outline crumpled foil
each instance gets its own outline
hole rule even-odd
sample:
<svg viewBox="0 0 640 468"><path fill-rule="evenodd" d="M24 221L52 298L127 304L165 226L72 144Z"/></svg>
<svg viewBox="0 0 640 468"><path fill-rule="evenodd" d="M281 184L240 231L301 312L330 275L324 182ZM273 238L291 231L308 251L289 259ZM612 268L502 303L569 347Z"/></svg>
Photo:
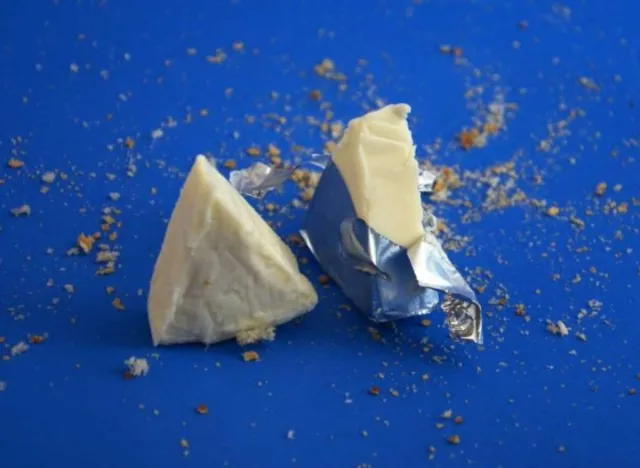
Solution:
<svg viewBox="0 0 640 468"><path fill-rule="evenodd" d="M309 248L322 267L356 306L374 322L383 322L431 313L440 303L440 293L445 294L441 304L451 336L482 344L482 325L481 308L473 291L450 261L433 232L437 221L430 211L426 211L423 222L425 229L424 236L407 250L375 231L357 216L347 188L337 167L330 160L324 169L300 232ZM257 163L231 177L231 184L242 193L253 196L261 195L283 183L285 171L289 171L289 177L297 167L267 171ZM420 170L419 187L422 191L431 191L436 176L426 170Z"/></svg>
<svg viewBox="0 0 640 468"><path fill-rule="evenodd" d="M325 168L329 161L329 157L324 155L313 154L310 160L297 165L281 168L268 165L261 162L257 162L245 169L231 171L229 180L232 186L241 193L256 198L263 198L268 191L280 188L284 182L290 178L295 171L305 164L309 164L321 169Z"/></svg>

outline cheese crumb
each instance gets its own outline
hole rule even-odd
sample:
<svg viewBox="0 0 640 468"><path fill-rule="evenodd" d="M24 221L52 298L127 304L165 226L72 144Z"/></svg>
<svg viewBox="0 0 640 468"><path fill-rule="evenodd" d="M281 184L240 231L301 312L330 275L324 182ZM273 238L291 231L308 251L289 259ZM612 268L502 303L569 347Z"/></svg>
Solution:
<svg viewBox="0 0 640 468"><path fill-rule="evenodd" d="M245 362L258 361L260 360L260 357L258 353L254 351L247 351L241 354Z"/></svg>
<svg viewBox="0 0 640 468"><path fill-rule="evenodd" d="M11 355L13 356L17 356L24 353L25 352L29 349L29 345L23 341L22 341L14 345L11 349Z"/></svg>
<svg viewBox="0 0 640 468"><path fill-rule="evenodd" d="M135 377L144 376L148 374L149 370L149 366L147 360L143 358L137 358L133 356L123 362L128 368L131 375Z"/></svg>
<svg viewBox="0 0 640 468"><path fill-rule="evenodd" d="M258 328L242 331L237 334L236 337L238 344L242 346L262 341L273 341L275 337L275 331L274 327L270 327L266 328Z"/></svg>
<svg viewBox="0 0 640 468"><path fill-rule="evenodd" d="M54 182L56 178L56 173L51 171L47 171L42 175L41 180L46 183L50 183L49 184Z"/></svg>
<svg viewBox="0 0 640 468"><path fill-rule="evenodd" d="M14 208L10 210L11 214L15 217L24 216L30 216L31 212L31 209L29 205L25 204L18 207Z"/></svg>
<svg viewBox="0 0 640 468"><path fill-rule="evenodd" d="M96 240L92 237L90 236L86 236L83 232L78 236L77 241L78 248L79 246L85 254L88 254L91 250L95 241Z"/></svg>

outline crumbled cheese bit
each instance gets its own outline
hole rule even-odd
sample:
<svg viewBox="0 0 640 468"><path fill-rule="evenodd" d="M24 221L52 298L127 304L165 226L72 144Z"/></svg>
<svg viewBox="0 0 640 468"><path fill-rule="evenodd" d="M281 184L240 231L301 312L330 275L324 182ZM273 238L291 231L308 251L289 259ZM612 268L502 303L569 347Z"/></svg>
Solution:
<svg viewBox="0 0 640 468"><path fill-rule="evenodd" d="M82 233L78 236L77 240L77 244L80 249L86 254L87 254L92 250L95 240L93 237L85 235L86 234Z"/></svg>
<svg viewBox="0 0 640 468"><path fill-rule="evenodd" d="M113 201L118 201L120 198L120 193L116 192L113 192L109 193L109 198Z"/></svg>
<svg viewBox="0 0 640 468"><path fill-rule="evenodd" d="M546 215L552 217L556 217L559 213L559 208L555 206L551 206L553 207L549 207L546 211Z"/></svg>
<svg viewBox="0 0 640 468"><path fill-rule="evenodd" d="M154 141L155 140L162 138L164 136L164 132L163 129L159 128L158 129L154 129L151 133L151 137Z"/></svg>
<svg viewBox="0 0 640 468"><path fill-rule="evenodd" d="M115 251L108 250L104 250L99 252L96 254L96 262L99 263L106 263L115 262L119 256L119 252Z"/></svg>
<svg viewBox="0 0 640 468"><path fill-rule="evenodd" d="M0 381L0 392L1 392L5 391L7 387L7 383L4 381Z"/></svg>
<svg viewBox="0 0 640 468"><path fill-rule="evenodd" d="M237 343L242 346L262 341L273 341L275 337L275 331L274 327L268 327L266 328L257 328L249 330L241 331L236 336Z"/></svg>
<svg viewBox="0 0 640 468"><path fill-rule="evenodd" d="M54 182L57 176L55 172L49 171L47 171L42 175L41 180L45 183L46 183L50 184Z"/></svg>
<svg viewBox="0 0 640 468"><path fill-rule="evenodd" d="M74 286L71 284L65 284L63 287L66 292L70 294L73 294L74 292Z"/></svg>
<svg viewBox="0 0 640 468"><path fill-rule="evenodd" d="M448 409L441 413L440 417L444 419L449 419L452 417L452 413L453 414L451 409Z"/></svg>
<svg viewBox="0 0 640 468"><path fill-rule="evenodd" d="M13 356L17 356L24 353L25 352L29 349L29 345L25 342L21 341L15 345L11 347L11 355Z"/></svg>
<svg viewBox="0 0 640 468"><path fill-rule="evenodd" d="M148 373L150 368L146 359L142 358L137 358L133 356L123 362L128 367L128 371L132 377L146 376Z"/></svg>
<svg viewBox="0 0 640 468"><path fill-rule="evenodd" d="M28 204L24 204L20 206L10 210L11 214L15 217L26 216L30 216L31 212L31 208Z"/></svg>
<svg viewBox="0 0 640 468"><path fill-rule="evenodd" d="M246 362L256 361L260 361L260 357L258 353L254 351L247 351L242 353L243 360Z"/></svg>
<svg viewBox="0 0 640 468"><path fill-rule="evenodd" d="M295 431L293 429L289 429L291 430L288 430L286 435L287 439L292 440L295 438Z"/></svg>

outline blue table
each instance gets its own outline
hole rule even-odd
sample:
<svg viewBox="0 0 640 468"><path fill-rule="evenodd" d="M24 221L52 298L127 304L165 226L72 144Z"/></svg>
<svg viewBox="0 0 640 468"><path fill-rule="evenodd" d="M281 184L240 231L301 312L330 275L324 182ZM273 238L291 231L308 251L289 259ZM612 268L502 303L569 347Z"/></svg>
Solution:
<svg viewBox="0 0 640 468"><path fill-rule="evenodd" d="M135 2L107 1L3 2L0 11L0 333L0 465L4 467L79 466L265 466L342 467L457 466L510 467L637 466L640 455L640 382L639 305L638 110L637 5L632 2L553 2L339 1L319 2ZM485 313L485 346L450 342L440 312L431 316L431 328L411 320L376 328L382 339L375 341L363 316L340 309L345 300L334 286L318 286L320 270L303 247L295 253L310 260L302 270L317 283L321 304L299 322L280 327L275 342L256 346L261 362L244 362L238 344L152 348L145 307L149 279L170 213L195 154L205 153L246 166L255 160L244 153L250 145L277 144L285 160L292 159L295 145L319 151L327 138L308 118L323 119L326 109L307 95L317 88L337 118L346 121L381 102L408 102L413 108L411 123L420 158L455 169L466 185L452 192L449 199L468 200L473 208L434 202L435 212L462 246L449 256L479 290ZM93 255L66 256L79 234L99 231L104 207L117 207L118 238L106 243L120 251L115 274L97 277ZM485 147L461 151L455 138L484 107L501 96L513 105L504 130L490 136ZM125 358L146 357L152 370L145 378L122 379ZM296 231L305 211L292 208L288 214L271 216L283 236ZM323 58L330 58L346 77L347 88L312 71ZM502 210L481 209L489 192L514 198ZM284 194L270 193L268 201L285 207L297 191L289 184ZM570 334L564 338L547 332L547 320L565 322ZM29 204L31 216L12 216L10 209ZM462 48L460 58L440 51L443 44ZM57 173L52 184L40 180L47 170ZM498 177L499 187L488 192L491 177ZM601 181L608 185L600 196L593 192ZM111 304L116 296L125 306L120 312ZM209 407L206 416L195 411L200 404ZM503 170L513 160L513 178ZM158 127L164 131L160 138L149 137ZM25 352L16 344L33 342ZM287 117L282 125L271 114Z"/></svg>

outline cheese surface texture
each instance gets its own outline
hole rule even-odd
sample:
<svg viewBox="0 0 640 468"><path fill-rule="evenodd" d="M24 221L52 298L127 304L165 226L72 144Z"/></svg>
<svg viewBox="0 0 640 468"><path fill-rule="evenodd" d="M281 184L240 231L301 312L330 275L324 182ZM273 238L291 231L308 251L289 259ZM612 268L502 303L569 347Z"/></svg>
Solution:
<svg viewBox="0 0 640 468"><path fill-rule="evenodd" d="M347 128L332 157L347 187L357 215L376 231L400 246L407 248L420 239L424 233L422 222L423 211L418 184L418 166L415 156L415 148L408 125L407 117L411 109L407 104L396 104L387 106L350 121Z"/></svg>
<svg viewBox="0 0 640 468"><path fill-rule="evenodd" d="M171 217L153 274L148 302L148 314L154 345L193 342L213 343L238 336L268 336L271 327L284 323L312 309L319 299L311 283L299 272L295 256L280 238L204 156L199 155L188 176Z"/></svg>

